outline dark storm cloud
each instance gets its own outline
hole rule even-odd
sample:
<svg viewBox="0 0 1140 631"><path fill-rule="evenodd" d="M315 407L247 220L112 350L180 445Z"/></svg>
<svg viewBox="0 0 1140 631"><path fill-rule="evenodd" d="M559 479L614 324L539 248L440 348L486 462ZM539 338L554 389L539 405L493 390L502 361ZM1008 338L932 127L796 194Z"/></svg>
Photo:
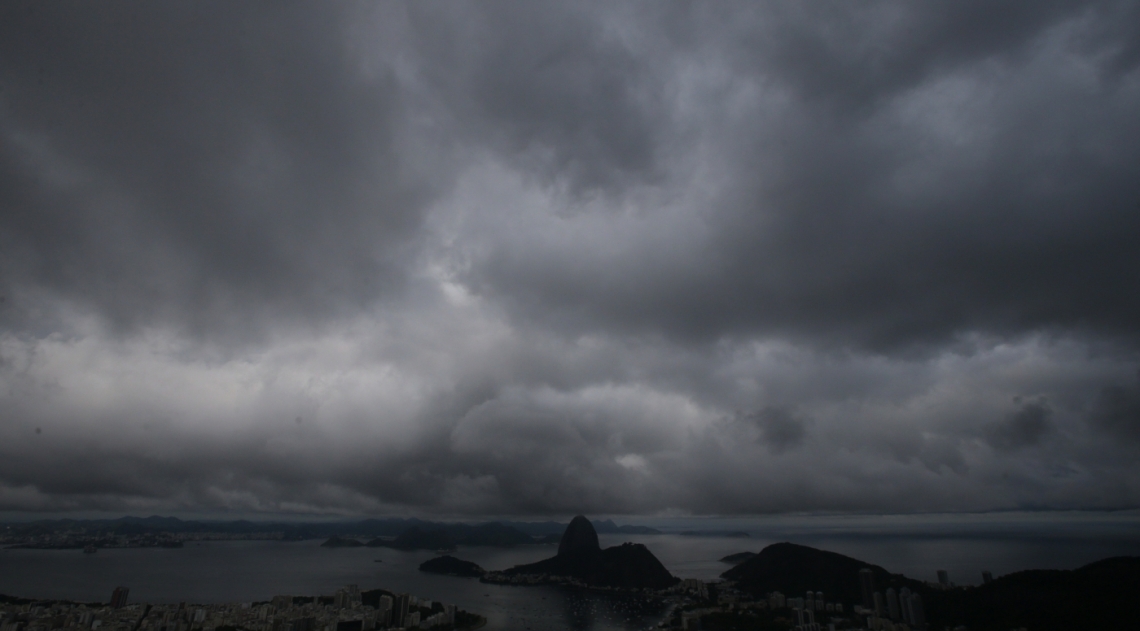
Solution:
<svg viewBox="0 0 1140 631"><path fill-rule="evenodd" d="M787 410L775 407L770 407L751 416L750 420L755 422L762 432L762 440L772 452L779 453L800 445L803 441L805 433L804 422L796 418Z"/></svg>
<svg viewBox="0 0 1140 631"><path fill-rule="evenodd" d="M0 16L0 509L518 514L559 513L991 510L1014 508L1117 508L1140 503L1136 387L1140 205L1140 9L1133 2L1033 3L501 3L457 4L5 3Z"/></svg>
<svg viewBox="0 0 1140 631"><path fill-rule="evenodd" d="M582 193L625 186L629 179L653 178L664 118L660 105L662 85L652 59L639 56L608 30L608 19L582 7L552 3L510 3L457 7L445 4L422 3L407 6L413 49L424 63L424 77L446 105L462 132L508 156L513 162L548 179L561 179Z"/></svg>
<svg viewBox="0 0 1140 631"><path fill-rule="evenodd" d="M875 10L808 4L816 10L719 12L694 10L684 40L709 36L689 45L711 58L725 58L734 72L719 88L728 95L701 103L703 134L717 142L719 177L730 179L726 194L702 211L708 236L667 251L668 261L646 273L635 260L660 256L647 237L593 265L573 265L524 247L492 249L476 279L522 307L522 317L583 313L585 328L600 320L611 326L649 327L706 340L730 332L793 335L803 339L888 350L916 343L939 343L966 331L989 331L1004 335L1050 327L1086 327L1134 338L1140 314L1132 271L1140 264L1130 238L1140 227L1140 189L1132 165L1140 160L1140 127L1134 118L1136 67L1128 52L1139 32L1106 24L1136 23L1130 4L1080 6L1070 2L1037 12L984 3L957 5L875 5ZM676 186L703 184L681 171ZM679 133L674 125L658 132L669 140Z"/></svg>
<svg viewBox="0 0 1140 631"><path fill-rule="evenodd" d="M996 449L1003 451L1009 451L1034 445L1041 441L1052 429L1049 419L1052 411L1044 399L1021 404L1020 409L1003 420L987 426L985 434L987 442Z"/></svg>
<svg viewBox="0 0 1140 631"><path fill-rule="evenodd" d="M288 318L314 319L354 303L354 308L399 285L403 244L419 224L419 183L401 177L394 117L404 105L391 76L364 77L346 41L350 17L337 8L288 3L265 8L218 3L120 3L112 7L83 4L7 3L4 10L0 76L4 87L0 119L6 138L2 170L4 275L10 318L35 318L29 286L51 292L129 328L176 321L192 332L258 331L256 320Z"/></svg>
<svg viewBox="0 0 1140 631"><path fill-rule="evenodd" d="M1133 441L1140 440L1140 385L1134 384L1129 386L1113 385L1104 387L1097 398L1090 420L1092 425L1099 429Z"/></svg>

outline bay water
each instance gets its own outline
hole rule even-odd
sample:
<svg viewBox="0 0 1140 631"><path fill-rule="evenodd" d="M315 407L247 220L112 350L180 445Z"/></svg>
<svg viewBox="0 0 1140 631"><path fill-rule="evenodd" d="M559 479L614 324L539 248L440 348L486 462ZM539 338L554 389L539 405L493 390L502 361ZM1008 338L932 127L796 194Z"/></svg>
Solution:
<svg viewBox="0 0 1140 631"><path fill-rule="evenodd" d="M488 618L488 628L509 631L599 631L645 629L656 623L661 611L646 611L628 598L549 587L521 587L483 584L474 579L434 575L417 571L420 563L437 555L429 551L402 551L379 548L322 548L319 541L222 541L189 543L182 549L103 549L93 555L74 550L0 549L0 593L25 597L106 602L116 585L129 586L131 600L155 603L263 602L277 595L327 595L350 583L365 589L381 588L454 604ZM785 517L754 520L667 520L652 524L672 532L658 535L600 535L603 547L632 541L644 544L678 577L716 580L729 566L718 559L743 550L756 552L772 542L789 541L842 553L921 580L935 580L937 570L946 570L957 584L979 584L983 569L999 575L1025 569L1071 569L1108 556L1140 555L1140 515L1133 513L1094 514L1075 513L1066 515L867 517ZM493 571L546 558L556 553L554 544L507 548L461 547L454 555ZM679 534L684 530L708 533L704 536ZM742 531L749 537L717 536Z"/></svg>

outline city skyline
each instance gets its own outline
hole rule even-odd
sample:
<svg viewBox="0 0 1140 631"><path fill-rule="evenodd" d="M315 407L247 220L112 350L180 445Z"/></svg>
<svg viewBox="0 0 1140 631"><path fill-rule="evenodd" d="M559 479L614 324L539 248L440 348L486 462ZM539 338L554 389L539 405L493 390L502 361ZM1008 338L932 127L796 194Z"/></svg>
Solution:
<svg viewBox="0 0 1140 631"><path fill-rule="evenodd" d="M1140 507L1140 253L1140 5L1108 1L1032 3L366 3L3 3L0 21L0 515L240 515L259 519L391 515L457 518L591 514L669 518L811 514L1134 511Z"/></svg>

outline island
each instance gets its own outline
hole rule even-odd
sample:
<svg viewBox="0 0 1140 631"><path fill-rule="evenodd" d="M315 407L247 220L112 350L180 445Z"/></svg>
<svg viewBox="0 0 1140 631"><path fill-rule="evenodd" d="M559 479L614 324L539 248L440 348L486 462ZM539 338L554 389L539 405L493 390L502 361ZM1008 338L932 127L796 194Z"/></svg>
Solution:
<svg viewBox="0 0 1140 631"><path fill-rule="evenodd" d="M323 547L335 548L352 547L360 547L365 545L356 539L341 537L337 535L333 535L320 545Z"/></svg>
<svg viewBox="0 0 1140 631"><path fill-rule="evenodd" d="M426 561L419 566L420 571L431 573L463 577L482 577L486 572L483 568L472 562L459 559L449 555L444 555Z"/></svg>

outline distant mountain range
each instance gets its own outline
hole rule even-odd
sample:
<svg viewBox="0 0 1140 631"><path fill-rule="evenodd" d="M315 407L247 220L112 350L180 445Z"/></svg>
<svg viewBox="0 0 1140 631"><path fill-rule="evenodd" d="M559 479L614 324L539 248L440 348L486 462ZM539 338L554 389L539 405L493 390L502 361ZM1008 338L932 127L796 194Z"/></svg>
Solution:
<svg viewBox="0 0 1140 631"><path fill-rule="evenodd" d="M454 532L447 529L430 529L413 526L392 540L377 538L366 543L370 547L385 547L406 550L426 549L431 550L454 550L456 546L456 536ZM522 543L533 543L533 538L510 528L512 534L517 534L523 539ZM480 541L470 545L480 545ZM496 545L492 543L488 545Z"/></svg>
<svg viewBox="0 0 1140 631"><path fill-rule="evenodd" d="M705 537L743 538L749 538L750 534L743 531L708 530L699 530L693 531L691 530L678 533L682 536Z"/></svg>
<svg viewBox="0 0 1140 631"><path fill-rule="evenodd" d="M366 543L333 535L321 546L332 547L340 547L360 545L408 550L426 549L431 550L454 550L458 545L475 546L494 546L503 547L551 543L546 537L537 538L512 527L493 522L479 525L457 524L412 525L394 538L376 537Z"/></svg>
<svg viewBox="0 0 1140 631"><path fill-rule="evenodd" d="M365 544L355 539L349 538L345 538L334 535L320 545L321 547L338 548L348 548L361 547Z"/></svg>
<svg viewBox="0 0 1140 631"><path fill-rule="evenodd" d="M397 537L415 527L425 532L445 530L458 543L466 545L510 545L533 543L535 537L544 537L541 542L554 543L567 527L566 523L499 521L476 524L435 522L413 518L370 519L345 522L257 522L245 520L225 521L201 521L155 516L143 518L128 516L116 519L98 520L64 519L6 523L2 535L7 538L32 537L77 530L114 535L135 535L151 533L217 533L239 535L252 535L262 533L281 533L285 540L318 539L332 537ZM660 534L658 530L643 526L615 524L611 519L597 522L597 532L608 534Z"/></svg>

